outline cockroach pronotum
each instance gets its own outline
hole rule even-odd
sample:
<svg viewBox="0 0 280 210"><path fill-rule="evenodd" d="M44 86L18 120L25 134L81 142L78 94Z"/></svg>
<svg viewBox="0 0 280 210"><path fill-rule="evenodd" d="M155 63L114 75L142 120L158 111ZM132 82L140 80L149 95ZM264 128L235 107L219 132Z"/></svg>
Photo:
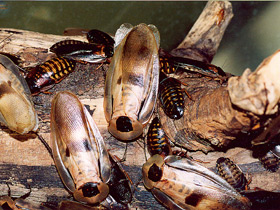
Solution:
<svg viewBox="0 0 280 210"><path fill-rule="evenodd" d="M60 176L66 188L73 193L75 200L92 204L101 202L109 195L109 188L108 183L111 173L111 167L109 155L99 131L95 123L87 110L75 95L69 92L66 91L57 93L52 102L51 115L51 137L54 160Z"/></svg>
<svg viewBox="0 0 280 210"><path fill-rule="evenodd" d="M150 119L156 103L158 89L159 75L159 67L158 48L159 44L155 35L158 36L158 33L155 33L155 26L148 26L144 24L139 24L131 29L126 35L117 47L106 75L104 103L104 110L106 119L109 124L108 129L111 134L118 139L124 141L133 140L140 136L143 132L143 128Z"/></svg>
<svg viewBox="0 0 280 210"><path fill-rule="evenodd" d="M27 75L25 79L30 89L32 94L35 95L45 91L51 88L54 84L58 83L72 72L74 71L76 63L75 61L67 58L62 57L58 57L47 61L44 63L32 68L32 69Z"/></svg>
<svg viewBox="0 0 280 210"><path fill-rule="evenodd" d="M153 156L143 165L142 170L145 187L152 192L156 199L169 209L181 209L203 210L207 209L211 210L218 209L238 210L242 209L244 210L250 209L251 204L249 200L241 195L222 178L206 168L186 158L179 158L181 157L171 155L164 158L157 154Z"/></svg>
<svg viewBox="0 0 280 210"><path fill-rule="evenodd" d="M2 123L10 129L18 133L23 134L27 133L31 131L36 131L38 127L38 118L34 108L29 88L25 80L19 71L18 67L6 56L0 54L0 109L0 122Z"/></svg>
<svg viewBox="0 0 280 210"><path fill-rule="evenodd" d="M158 117L155 117L152 121L148 130L147 137L147 145L148 151L150 154L152 156L156 154L162 155L163 156L167 156L172 154L172 152L168 137L166 135L161 125L160 121Z"/></svg>
<svg viewBox="0 0 280 210"><path fill-rule="evenodd" d="M164 73L160 72L159 93L159 99L164 111L167 116L173 119L179 119L183 116L184 112L184 99L183 92L181 87L181 83L176 79L171 77L167 77Z"/></svg>
<svg viewBox="0 0 280 210"><path fill-rule="evenodd" d="M233 187L238 191L245 190L249 182L247 180L244 174L238 166L232 161L229 158L221 157L216 161L216 166L218 174L223 178Z"/></svg>

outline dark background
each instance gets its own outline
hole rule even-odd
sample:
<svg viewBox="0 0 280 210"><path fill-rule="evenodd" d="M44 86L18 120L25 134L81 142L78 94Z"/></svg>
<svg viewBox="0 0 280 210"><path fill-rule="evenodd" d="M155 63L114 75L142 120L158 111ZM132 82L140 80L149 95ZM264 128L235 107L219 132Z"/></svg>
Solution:
<svg viewBox="0 0 280 210"><path fill-rule="evenodd" d="M0 1L0 27L5 28L14 28L53 34L62 34L65 28L70 27L93 29L95 28L108 33L114 34L118 27L123 23L128 22L134 25L142 22L147 24L151 23L157 26L161 35L161 47L167 50L170 50L178 45L188 32L198 17L207 2L202 1L198 2L146 2L108 1L104 2L96 1L85 2L69 1L56 1L52 2L44 1ZM222 67L225 71L240 75L247 67L254 70L262 60L280 48L280 28L279 26L280 2L232 2L233 6L234 16L226 32L223 40L216 56L213 61L214 64Z"/></svg>

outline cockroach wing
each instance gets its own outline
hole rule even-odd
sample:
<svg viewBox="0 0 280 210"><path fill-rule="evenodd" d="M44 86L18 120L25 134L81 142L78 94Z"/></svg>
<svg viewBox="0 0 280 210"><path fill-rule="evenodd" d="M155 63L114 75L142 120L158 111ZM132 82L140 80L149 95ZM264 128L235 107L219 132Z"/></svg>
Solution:
<svg viewBox="0 0 280 210"><path fill-rule="evenodd" d="M204 177L210 180L215 180L215 184L219 185L219 188L232 192L234 194L238 195L237 191L221 177L217 175L213 172L206 168L188 159L170 155L165 158L165 164L171 167L184 170L193 172L194 173Z"/></svg>
<svg viewBox="0 0 280 210"><path fill-rule="evenodd" d="M63 163L62 159L58 146L57 142L58 142L60 137L59 136L58 132L57 127L54 122L53 124L52 122L52 118L55 117L51 115L51 135L52 147L53 157L56 167L63 182L68 191L73 192L75 191L75 185L71 175L68 170Z"/></svg>
<svg viewBox="0 0 280 210"><path fill-rule="evenodd" d="M157 44L157 45L158 50L160 46L160 34L156 26L152 24L149 24L148 26L153 33L155 37Z"/></svg>
<svg viewBox="0 0 280 210"><path fill-rule="evenodd" d="M116 49L117 47L128 33L133 29L133 26L129 23L126 23L122 24L116 32L115 35L115 39L114 37L115 41L114 48Z"/></svg>
<svg viewBox="0 0 280 210"><path fill-rule="evenodd" d="M155 188L154 188L152 189L151 190L152 194L156 197L156 199L164 204L164 205L169 207L170 209L175 210L186 210L186 208L183 208L181 207L173 201L174 200L161 191Z"/></svg>
<svg viewBox="0 0 280 210"><path fill-rule="evenodd" d="M153 55L152 73L152 80L150 84L148 94L144 102L138 117L140 122L143 124L146 124L150 118L152 114L156 103L158 91L159 79L159 58L157 53Z"/></svg>
<svg viewBox="0 0 280 210"><path fill-rule="evenodd" d="M118 71L119 68L120 70L120 63L118 62L117 61L121 59L123 46L125 43L126 42L121 42L117 49L116 49L113 57L108 70L107 69L105 84L105 89L104 102L103 107L104 105L104 111L105 117L108 123L111 120L113 103L112 93L112 89L111 87L114 74L114 71ZM116 69L118 70L115 70Z"/></svg>
<svg viewBox="0 0 280 210"><path fill-rule="evenodd" d="M31 96L30 90L25 80L19 71L18 67L7 57L3 55L0 55L0 110L0 121L4 124L10 129L22 134L28 133L30 131L36 131L38 127L38 117L35 111Z"/></svg>
<svg viewBox="0 0 280 210"><path fill-rule="evenodd" d="M100 169L101 174L102 178L103 181L106 182L109 180L111 172L110 162L109 155L103 140L103 137L102 137L96 124L93 120L92 115L91 117L87 109L84 106L84 112L86 116L88 125L88 129L91 129L92 132L89 132L91 139L93 140L95 139L98 146L99 153ZM94 136L91 135L94 134Z"/></svg>

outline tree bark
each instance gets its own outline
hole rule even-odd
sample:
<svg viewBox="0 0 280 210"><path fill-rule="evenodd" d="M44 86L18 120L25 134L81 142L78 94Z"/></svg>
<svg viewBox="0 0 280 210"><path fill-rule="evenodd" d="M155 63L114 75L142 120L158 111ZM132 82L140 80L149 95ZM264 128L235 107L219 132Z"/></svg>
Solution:
<svg viewBox="0 0 280 210"><path fill-rule="evenodd" d="M263 168L256 158L252 156L250 149L242 148L237 144L235 148L231 145L241 139L249 143L262 144L267 140L256 138L257 134L261 134L265 127L275 130L276 125L271 122L277 118L279 98L277 98L278 90L272 91L277 84L269 85L259 77L264 68L275 69L277 53L272 58L265 61L256 73L245 72L242 77L231 77L228 82L222 83L207 77L189 78L182 72L172 75L188 85L185 88L192 98L185 97L185 116L179 120L172 120L167 117L159 105L157 110L165 130L171 141L178 146L193 151L200 150L190 154L194 158L204 161L203 165L214 170L216 160L222 156L228 157L240 165L244 172L249 172L252 176L251 188L258 187L268 190L280 190L280 173L270 173ZM38 204L45 202L56 204L63 200L72 200L71 195L67 192L58 176L54 163L47 151L34 134L20 135L12 132L3 126L0 132L0 161L0 195L6 195L8 190L6 182L10 183L12 196L17 197L28 192L28 183L32 190L31 195L26 199ZM62 81L51 89L51 94L40 94L33 97L40 121L39 128L39 133L49 144L50 140L50 113L52 97L59 91L68 90L76 94L91 111L94 119L98 126L107 146L112 154L122 157L126 144L117 140L108 133L103 108L104 84L108 64L98 65L100 64L77 64L75 71ZM230 2L208 2L196 23L181 44L169 53L173 55L186 57L210 63L217 50L223 34L233 15ZM2 52L14 54L21 59L20 67L34 66L54 57L53 53L49 52L49 48L57 42L66 39L72 39L86 41L86 36L63 36L44 34L16 29L0 28L0 46ZM141 179L141 168L146 159L143 141L139 141L127 144L128 150L124 168L135 184ZM131 204L132 209L166 209L158 203L141 183L135 192L134 198ZM255 81L260 85L257 93L248 96L247 91L253 94ZM248 108L246 99L252 102ZM271 137L279 135L275 131ZM279 78L274 75L270 75L275 78Z"/></svg>

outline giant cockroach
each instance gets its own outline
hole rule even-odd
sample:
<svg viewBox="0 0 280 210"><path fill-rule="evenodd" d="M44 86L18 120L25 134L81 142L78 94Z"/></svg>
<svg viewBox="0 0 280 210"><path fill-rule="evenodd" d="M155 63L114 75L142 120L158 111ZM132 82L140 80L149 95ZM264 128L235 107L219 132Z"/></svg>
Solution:
<svg viewBox="0 0 280 210"><path fill-rule="evenodd" d="M216 162L216 166L218 174L223 178L233 187L238 191L245 190L249 182L247 180L244 174L238 166L232 161L228 158L220 157Z"/></svg>
<svg viewBox="0 0 280 210"><path fill-rule="evenodd" d="M58 57L47 61L44 63L32 68L31 69L25 78L28 85L30 89L32 94L35 95L45 91L51 88L54 84L58 83L72 72L74 71L76 63L75 61L67 58L62 57Z"/></svg>
<svg viewBox="0 0 280 210"><path fill-rule="evenodd" d="M106 45L100 44L91 44L89 43L76 40L63 40L51 46L50 51L54 53L58 56L61 56L66 57L73 60L84 63L84 62L93 63L101 63L106 62L108 58L112 57L112 50L113 46L107 47Z"/></svg>
<svg viewBox="0 0 280 210"><path fill-rule="evenodd" d="M183 116L184 112L184 100L183 91L181 87L181 82L174 78L165 76L165 74L161 72L160 71L159 88L159 99L164 111L167 116L173 119L179 119Z"/></svg>
<svg viewBox="0 0 280 210"><path fill-rule="evenodd" d="M259 159L261 163L265 169L270 171L272 172L276 172L278 170L279 166L279 158L275 155L273 151L269 150L271 151L269 151L265 154L263 156L259 157ZM275 151L275 148L274 149Z"/></svg>
<svg viewBox="0 0 280 210"><path fill-rule="evenodd" d="M172 154L172 152L168 137L166 135L161 125L160 121L158 117L155 117L152 121L148 130L147 137L147 145L148 151L150 154L152 156L156 154L162 155L163 156L167 156Z"/></svg>
<svg viewBox="0 0 280 210"><path fill-rule="evenodd" d="M155 26L148 26L144 24L140 24L130 29L125 36L117 47L111 63L107 72L105 85L104 108L106 120L109 124L108 129L111 134L117 138L125 141L134 139L140 136L143 132L143 128L149 120L154 109L157 97L159 77L159 67L158 48L159 44L155 35L159 36L155 31ZM115 39L119 40L117 31Z"/></svg>
<svg viewBox="0 0 280 210"><path fill-rule="evenodd" d="M34 107L32 100L30 91L28 85L19 71L18 67L7 57L3 55L0 55L0 122L2 123L10 129L19 133L22 134L28 133L30 131L36 131L38 127L38 118L36 113Z"/></svg>
<svg viewBox="0 0 280 210"><path fill-rule="evenodd" d="M111 168L110 159L101 135L95 123L87 110L75 95L69 92L66 91L57 93L52 102L51 115L51 137L54 160L60 176L66 188L73 193L75 199L79 201L86 202L92 204L101 202L108 196L109 190L108 182L111 174Z"/></svg>
<svg viewBox="0 0 280 210"><path fill-rule="evenodd" d="M150 190L155 197L165 206L170 209L186 209L195 210L206 209L210 210L225 209L231 210L246 209L250 209L250 201L241 195L222 178L206 168L188 159L170 155L164 158L159 155L154 155L143 165L142 170L145 187Z"/></svg>

